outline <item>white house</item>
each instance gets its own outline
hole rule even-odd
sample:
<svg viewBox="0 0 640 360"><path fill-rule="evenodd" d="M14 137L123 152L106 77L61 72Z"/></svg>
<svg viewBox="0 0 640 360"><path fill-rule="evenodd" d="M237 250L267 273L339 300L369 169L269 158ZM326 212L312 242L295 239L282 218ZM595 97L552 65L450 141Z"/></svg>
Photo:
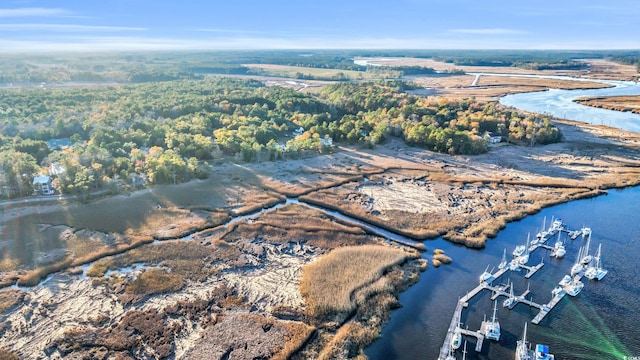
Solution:
<svg viewBox="0 0 640 360"><path fill-rule="evenodd" d="M50 195L54 194L54 190L51 185L51 178L45 175L41 175L33 178L34 195L35 194Z"/></svg>
<svg viewBox="0 0 640 360"><path fill-rule="evenodd" d="M502 136L498 134L495 134L491 132L485 132L482 138L490 144L494 144L499 143L502 141Z"/></svg>

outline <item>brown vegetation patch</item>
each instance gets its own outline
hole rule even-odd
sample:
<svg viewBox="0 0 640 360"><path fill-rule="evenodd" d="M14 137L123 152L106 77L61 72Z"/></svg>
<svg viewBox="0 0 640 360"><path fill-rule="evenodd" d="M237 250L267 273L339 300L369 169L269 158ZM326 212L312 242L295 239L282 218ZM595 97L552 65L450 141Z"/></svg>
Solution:
<svg viewBox="0 0 640 360"><path fill-rule="evenodd" d="M307 304L309 315L317 319L327 319L338 314L353 311L356 305L353 296L357 289L375 281L390 267L404 262L410 255L405 251L381 245L362 245L364 246L338 248L316 261L305 266L301 283L301 290Z"/></svg>
<svg viewBox="0 0 640 360"><path fill-rule="evenodd" d="M207 328L200 338L190 350L183 357L190 359L215 359L219 358L240 359L287 359L305 343L315 329L299 322L285 321L263 316L255 313L248 313L244 311L232 311L227 313L214 325Z"/></svg>
<svg viewBox="0 0 640 360"><path fill-rule="evenodd" d="M178 291L184 286L184 277L178 274L165 273L162 269L149 269L141 274L138 278L127 284L125 288L125 294L146 295Z"/></svg>
<svg viewBox="0 0 640 360"><path fill-rule="evenodd" d="M4 313L6 310L23 301L26 295L23 291L11 289L0 290L0 314Z"/></svg>
<svg viewBox="0 0 640 360"><path fill-rule="evenodd" d="M20 357L15 353L11 351L7 350L3 348L0 348L0 359L3 360L20 360Z"/></svg>
<svg viewBox="0 0 640 360"><path fill-rule="evenodd" d="M135 249L114 257L98 260L87 272L88 276L97 277L102 276L108 270L114 270L138 263L142 263L169 268L175 274L191 280L202 280L216 271L215 266L224 263L231 263L239 258L240 252L235 246L222 242L216 242L210 246L206 246L190 241L174 241L161 243L151 244L144 247Z"/></svg>
<svg viewBox="0 0 640 360"><path fill-rule="evenodd" d="M593 97L583 97L575 99L574 101L583 105L605 109L626 112L632 112L640 115L640 95L630 95L628 96L615 96Z"/></svg>
<svg viewBox="0 0 640 360"><path fill-rule="evenodd" d="M254 239L257 233L264 241L276 244L282 244L290 242L300 242L326 249L331 249L342 246L365 244L372 242L362 228L338 220L320 211L303 205L290 204L264 214L248 223L240 223L228 232L220 236L223 241L233 242L239 239Z"/></svg>

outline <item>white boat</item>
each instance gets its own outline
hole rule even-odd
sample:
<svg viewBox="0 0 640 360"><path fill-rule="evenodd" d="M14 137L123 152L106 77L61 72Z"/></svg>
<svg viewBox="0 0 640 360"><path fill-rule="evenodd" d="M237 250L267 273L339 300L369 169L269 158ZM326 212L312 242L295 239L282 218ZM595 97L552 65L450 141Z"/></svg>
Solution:
<svg viewBox="0 0 640 360"><path fill-rule="evenodd" d="M553 252L553 256L555 256L557 258L563 258L566 253L566 250L564 246L562 241L560 239L560 232L558 235L558 239L555 244Z"/></svg>
<svg viewBox="0 0 640 360"><path fill-rule="evenodd" d="M535 355L535 360L553 360L555 359L554 355L550 354L549 355L549 351L548 346L540 344L536 344Z"/></svg>
<svg viewBox="0 0 640 360"><path fill-rule="evenodd" d="M451 347L454 351L455 350L459 349L462 344L462 335L460 331L460 327L456 327L456 329L453 335L451 342Z"/></svg>
<svg viewBox="0 0 640 360"><path fill-rule="evenodd" d="M583 238L587 236L590 236L592 232L591 228L587 227L584 227L580 230Z"/></svg>
<svg viewBox="0 0 640 360"><path fill-rule="evenodd" d="M524 331L523 334L523 338L517 342L515 357L516 360L534 360L534 353L530 348L530 344L526 341L527 323L525 323Z"/></svg>
<svg viewBox="0 0 640 360"><path fill-rule="evenodd" d="M486 282L490 282L493 278L493 274L487 270L489 265L488 264L484 272L479 276L480 283Z"/></svg>
<svg viewBox="0 0 640 360"><path fill-rule="evenodd" d="M562 220L563 219L559 218L552 222L551 229L553 229L557 231L561 231L565 229L565 225Z"/></svg>
<svg viewBox="0 0 640 360"><path fill-rule="evenodd" d="M485 338L492 340L499 341L499 339L501 334L500 325L496 318L497 302L494 302L494 306L492 320L489 322L484 321L484 332Z"/></svg>
<svg viewBox="0 0 640 360"><path fill-rule="evenodd" d="M537 233L536 237L539 239L544 239L548 236L548 232L546 230L546 217L545 215L543 222L542 229L541 231Z"/></svg>
<svg viewBox="0 0 640 360"><path fill-rule="evenodd" d="M526 250L528 246L528 244L526 245L519 245L514 249L513 253L512 253L514 257L518 257L522 255Z"/></svg>
<svg viewBox="0 0 640 360"><path fill-rule="evenodd" d="M571 283L565 287L565 292L566 290L567 294L573 297L578 295L584 287L584 283L577 279L573 279Z"/></svg>
<svg viewBox="0 0 640 360"><path fill-rule="evenodd" d="M520 271L519 262L518 263L517 259L513 259L509 264L509 270L512 271Z"/></svg>
<svg viewBox="0 0 640 360"><path fill-rule="evenodd" d="M565 275L561 281L559 283L560 286L564 287L570 284L572 280L572 277L569 275Z"/></svg>
<svg viewBox="0 0 640 360"><path fill-rule="evenodd" d="M517 302L517 300L513 292L513 284L511 284L510 289L509 297L503 301L503 307L510 307L514 306Z"/></svg>
<svg viewBox="0 0 640 360"><path fill-rule="evenodd" d="M506 247L504 250L502 259L498 267L501 270L507 267L506 252Z"/></svg>
<svg viewBox="0 0 640 360"><path fill-rule="evenodd" d="M581 262L583 250L582 246L579 250L578 256L576 262L573 266L571 270L571 276L574 276L584 271L584 266Z"/></svg>
<svg viewBox="0 0 640 360"><path fill-rule="evenodd" d="M595 266L588 267L585 273L585 277L592 280L596 279L597 280L601 280L608 272L608 271L602 268L601 265L601 244L599 244L598 250L596 255L595 258L596 262Z"/></svg>

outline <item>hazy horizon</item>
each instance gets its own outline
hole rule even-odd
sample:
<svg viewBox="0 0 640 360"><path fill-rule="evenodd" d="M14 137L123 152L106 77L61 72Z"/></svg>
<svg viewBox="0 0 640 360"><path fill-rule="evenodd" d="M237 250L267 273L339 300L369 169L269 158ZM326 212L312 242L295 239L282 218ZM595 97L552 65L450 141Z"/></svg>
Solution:
<svg viewBox="0 0 640 360"><path fill-rule="evenodd" d="M290 1L259 2L252 0L240 0L224 3L191 1L180 2L140 0L135 1L115 0L100 2L72 1L13 0L0 7L0 50L11 52L38 51L238 50L331 49L445 49L556 50L591 50L640 49L640 38L632 31L640 14L640 5L631 0L619 0L606 3L570 0L561 3L544 0L535 4L492 0L479 3L466 0L403 0L392 4L380 1L341 1L331 0L315 3L301 3Z"/></svg>

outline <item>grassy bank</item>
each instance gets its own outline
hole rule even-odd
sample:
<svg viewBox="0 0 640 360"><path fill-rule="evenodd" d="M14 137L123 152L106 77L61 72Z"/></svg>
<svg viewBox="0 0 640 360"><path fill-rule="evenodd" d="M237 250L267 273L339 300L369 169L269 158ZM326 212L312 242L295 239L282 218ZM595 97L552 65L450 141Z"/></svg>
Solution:
<svg viewBox="0 0 640 360"><path fill-rule="evenodd" d="M301 290L306 302L309 315L317 319L327 319L339 314L352 312L356 305L353 295L357 289L373 282L379 278L385 270L392 266L404 262L410 255L404 251L380 245L366 245L362 246L338 248L334 250L327 255L308 265L303 270L303 276L301 280Z"/></svg>
<svg viewBox="0 0 640 360"><path fill-rule="evenodd" d="M640 115L640 95L630 95L628 96L616 96L594 97L583 97L575 99L574 101L580 104L593 107L624 112L632 112Z"/></svg>

